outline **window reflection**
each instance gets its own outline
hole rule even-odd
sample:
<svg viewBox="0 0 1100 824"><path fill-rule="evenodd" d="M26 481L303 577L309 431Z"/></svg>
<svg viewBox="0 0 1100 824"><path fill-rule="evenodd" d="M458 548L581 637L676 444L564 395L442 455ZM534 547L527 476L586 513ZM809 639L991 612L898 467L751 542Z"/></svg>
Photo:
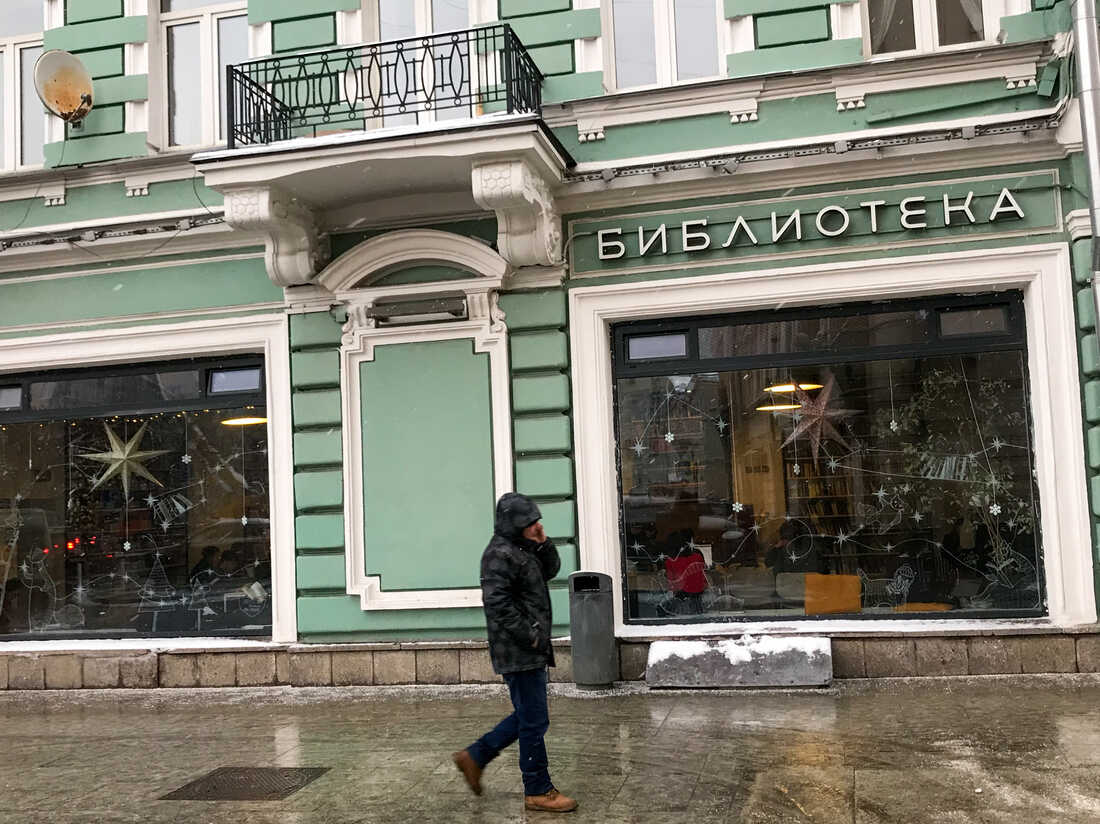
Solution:
<svg viewBox="0 0 1100 824"><path fill-rule="evenodd" d="M39 165L44 162L45 118L43 107L34 86L34 67L43 50L41 46L21 49L19 53L20 61L21 155L20 162L24 165Z"/></svg>
<svg viewBox="0 0 1100 824"><path fill-rule="evenodd" d="M982 0L936 0L936 8L939 45L944 46L979 41L984 39L984 26Z"/></svg>
<svg viewBox="0 0 1100 824"><path fill-rule="evenodd" d="M37 33L44 30L44 7L43 0L7 0L4 4L3 15L0 15L0 37L5 37Z"/></svg>
<svg viewBox="0 0 1100 824"><path fill-rule="evenodd" d="M200 54L200 24L196 22L168 27L169 143L177 146L196 145L202 142L202 108L201 85L198 81L201 75Z"/></svg>
<svg viewBox="0 0 1100 824"><path fill-rule="evenodd" d="M180 408L148 414L97 414L78 417L61 415L45 420L0 420L0 637L140 636L150 634L271 634L271 578L266 425L228 426L225 421L263 417L262 404L222 409Z"/></svg>
<svg viewBox="0 0 1100 824"><path fill-rule="evenodd" d="M621 89L649 85L657 83L657 67L655 47L655 30L653 0L613 0L615 66L617 87Z"/></svg>
<svg viewBox="0 0 1100 824"><path fill-rule="evenodd" d="M916 48L916 30L913 9L913 0L868 0L868 10L871 50L872 54L877 54L912 50Z"/></svg>
<svg viewBox="0 0 1100 824"><path fill-rule="evenodd" d="M705 371L670 364L662 375L618 378L617 389L626 586L630 618L655 620L792 615L997 612L1033 614L1044 609L1040 570L1037 502L1033 483L1024 352L1014 350L922 357L871 358L778 368Z"/></svg>

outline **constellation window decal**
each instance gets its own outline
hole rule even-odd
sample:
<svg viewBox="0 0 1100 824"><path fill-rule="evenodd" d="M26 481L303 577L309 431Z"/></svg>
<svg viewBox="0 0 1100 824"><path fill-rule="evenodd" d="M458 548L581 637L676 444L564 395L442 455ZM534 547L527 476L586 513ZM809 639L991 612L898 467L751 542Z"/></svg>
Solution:
<svg viewBox="0 0 1100 824"><path fill-rule="evenodd" d="M207 399L133 397L135 403L161 408L153 412L85 403L81 415L59 418L54 411L15 410L0 432L0 637L54 637L213 634L268 635L271 622L271 574L267 479L267 435L265 426L234 427L222 423L263 406L262 396L214 403ZM70 389L65 375L46 377L58 396L89 398L97 384L78 372ZM202 387L202 362L173 367L175 376L191 369L199 375L193 384ZM128 383L109 376L100 383L109 387ZM141 367L123 367L133 374ZM211 484L218 494L206 494Z"/></svg>
<svg viewBox="0 0 1100 824"><path fill-rule="evenodd" d="M625 595L628 621L713 620L792 615L1041 614L1045 611L1038 504L1034 481L1022 316L1018 295L993 299L1014 334L997 338L938 337L936 318L957 299L933 299L922 306L834 310L838 318L814 320L809 311L773 314L774 322L754 316L739 327L737 317L674 321L700 339L697 361L666 364L616 360L616 396L621 480ZM668 570L702 557L707 585L700 593L684 593ZM618 326L614 339L659 332L660 321ZM982 296L961 301L980 314Z"/></svg>

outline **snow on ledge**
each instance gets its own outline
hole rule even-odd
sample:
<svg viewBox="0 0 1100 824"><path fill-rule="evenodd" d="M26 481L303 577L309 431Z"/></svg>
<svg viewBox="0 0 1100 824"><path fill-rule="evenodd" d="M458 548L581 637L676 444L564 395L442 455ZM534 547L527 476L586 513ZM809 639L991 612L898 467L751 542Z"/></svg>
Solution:
<svg viewBox="0 0 1100 824"><path fill-rule="evenodd" d="M0 654L31 653L60 654L70 652L91 652L139 650L158 651L222 651L226 650L259 651L276 648L281 649L287 645L264 640L255 640L232 638L213 638L190 637L184 638L70 639L0 642Z"/></svg>
<svg viewBox="0 0 1100 824"><path fill-rule="evenodd" d="M746 664L753 659L790 652L801 654L809 659L821 655L831 655L831 646L828 638L819 636L804 636L794 637L772 636L754 637L747 634L739 638L711 641L656 641L651 644L647 664L653 666L673 657L687 660L700 657L716 651L724 655L731 665Z"/></svg>

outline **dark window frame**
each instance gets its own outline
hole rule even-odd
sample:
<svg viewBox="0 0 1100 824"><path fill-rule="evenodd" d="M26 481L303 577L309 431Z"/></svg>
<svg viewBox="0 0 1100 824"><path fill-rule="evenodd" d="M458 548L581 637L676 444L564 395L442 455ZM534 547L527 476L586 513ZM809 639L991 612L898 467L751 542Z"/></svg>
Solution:
<svg viewBox="0 0 1100 824"><path fill-rule="evenodd" d="M1030 381L1023 293L1017 289L1000 292L912 299L836 304L826 306L672 317L616 323L611 326L613 419L616 455L616 481L619 529L620 593L624 624L643 626L773 622L779 620L805 622L839 620L867 621L871 620L908 621L936 619L947 620L1018 619L1042 618L1050 614L1046 609L991 609L939 614L905 612L888 615L855 613L787 616L747 613L730 616L705 614L638 618L631 616L626 564L627 534L623 496L619 420L619 379L807 365L973 354L1000 351L1020 351L1023 356L1023 378L1029 432L1035 432L1031 414ZM698 356L698 329L735 324L851 316L925 309L932 311L1007 305L1009 332L941 338L939 322L930 325L934 340L929 344L909 344L838 351L823 350L704 360ZM688 329L688 358L630 361L628 337ZM1046 602L1047 583L1042 564L1044 553L1041 524L1042 500L1037 500L1036 550L1042 601ZM1034 455L1034 443L1028 445Z"/></svg>
<svg viewBox="0 0 1100 824"><path fill-rule="evenodd" d="M267 408L266 364L262 354L165 361L149 361L141 363L6 374L0 374L0 385L7 387L20 386L22 390L22 405L20 409L0 410L0 424L51 421L60 419L91 418L120 415L138 416L163 412L182 412L212 409L227 409L251 406ZM48 410L31 410L31 386L36 383L138 376L173 372L198 372L200 387L198 397L155 403L87 406ZM216 371L241 368L260 368L260 387L258 391L210 393L211 374Z"/></svg>

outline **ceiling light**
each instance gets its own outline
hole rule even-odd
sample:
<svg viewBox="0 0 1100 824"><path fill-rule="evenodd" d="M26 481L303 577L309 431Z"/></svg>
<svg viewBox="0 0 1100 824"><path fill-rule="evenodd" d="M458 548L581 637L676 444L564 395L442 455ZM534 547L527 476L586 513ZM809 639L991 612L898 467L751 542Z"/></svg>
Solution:
<svg viewBox="0 0 1100 824"><path fill-rule="evenodd" d="M762 391L773 393L791 393L795 391L796 387L792 382L785 384L779 384L767 387ZM823 385L815 383L799 383L797 388L806 391L821 389Z"/></svg>
<svg viewBox="0 0 1100 824"><path fill-rule="evenodd" d="M269 420L265 417L241 417L228 419L221 421L222 424L228 426L248 426L266 424Z"/></svg>
<svg viewBox="0 0 1100 824"><path fill-rule="evenodd" d="M771 404L756 407L756 411L772 412L781 411L788 411L797 410L802 408L800 404Z"/></svg>

